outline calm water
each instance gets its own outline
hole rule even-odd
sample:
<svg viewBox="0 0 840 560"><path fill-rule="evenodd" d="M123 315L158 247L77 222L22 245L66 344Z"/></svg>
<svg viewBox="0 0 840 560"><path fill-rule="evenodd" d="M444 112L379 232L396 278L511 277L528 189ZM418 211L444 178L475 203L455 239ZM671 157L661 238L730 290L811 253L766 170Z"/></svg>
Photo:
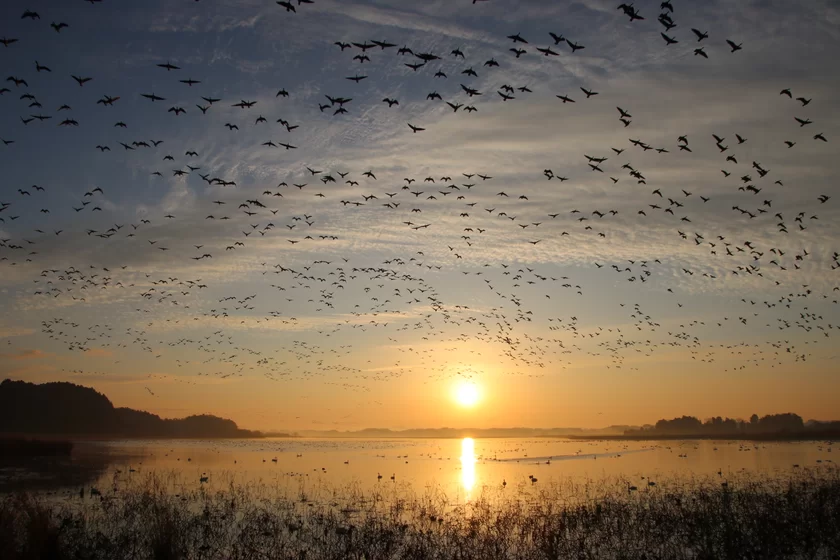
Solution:
<svg viewBox="0 0 840 560"><path fill-rule="evenodd" d="M131 477L141 477L148 472L177 473L182 485L206 485L209 489L226 487L230 482L261 482L290 489L345 486L349 484L364 490L384 485L410 485L414 490L436 487L458 502L468 500L486 486L534 484L528 476L537 477L537 485L555 479L597 480L601 478L621 476L631 480L719 475L722 479L742 469L766 475L833 462L836 444L829 442L755 442L705 441L627 442L577 441L558 439L466 439L384 439L362 440L312 439L275 439L210 441L154 440L77 442L71 458L30 460L0 467L0 491L26 489L77 493L82 486L105 488Z"/></svg>

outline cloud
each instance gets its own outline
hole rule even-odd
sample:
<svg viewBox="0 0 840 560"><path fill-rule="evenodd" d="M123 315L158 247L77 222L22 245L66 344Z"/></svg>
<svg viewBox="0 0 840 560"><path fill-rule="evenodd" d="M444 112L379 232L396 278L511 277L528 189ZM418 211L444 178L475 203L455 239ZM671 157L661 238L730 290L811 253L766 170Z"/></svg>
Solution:
<svg viewBox="0 0 840 560"><path fill-rule="evenodd" d="M12 353L0 354L0 358L3 358L13 360L27 360L47 358L53 356L50 354L37 349L29 349L27 350L23 350Z"/></svg>
<svg viewBox="0 0 840 560"><path fill-rule="evenodd" d="M85 355L93 357L112 357L113 353L109 350L104 349L100 348L89 348L84 351Z"/></svg>
<svg viewBox="0 0 840 560"><path fill-rule="evenodd" d="M35 333L34 329L24 327L0 326L0 338L9 338L14 337L27 336Z"/></svg>
<svg viewBox="0 0 840 560"><path fill-rule="evenodd" d="M607 0L567 4L522 0L514 11L502 3L319 0L290 15L271 2L222 0L209 10L161 2L131 11L96 44L85 35L71 39L84 56L40 42L31 55L94 76L102 91L122 94L115 107L96 106L78 88L38 93L50 105L68 102L83 126L49 135L5 111L0 117L19 133L7 174L8 185L42 184L48 191L5 195L0 250L1 338L39 335L46 356L84 347L81 360L118 354L126 361L154 350L165 370L177 371L173 360L211 360L217 370L259 374L270 369L256 358L279 348L301 361L289 370L335 374L304 363L320 354L294 353L295 341L322 344L324 353L351 339L356 350L374 354L371 372L397 369L375 352L387 334L390 346L487 340L505 363L566 365L570 355L557 353L559 343L576 344L575 359L597 355L600 363L633 355L644 346L717 340L714 324L749 316L749 328L727 327L734 340L775 340L779 324L787 337L811 341L818 325L829 333L839 316L834 301L840 216L834 198L821 205L817 196L833 193L840 108L833 100L839 79L825 72L839 38L840 9L830 1L799 4L712 1L679 5L676 14L678 45L664 46L654 6L642 7L646 20L631 23ZM384 40L442 57L415 71L405 66L418 58L372 47L363 65L332 42ZM223 363L200 342L220 331L242 361ZM695 55L691 27L710 30L706 60ZM549 38L550 30L587 46L577 53ZM527 37L526 54L515 59L508 34ZM344 115L327 106L327 95L352 98ZM578 331L554 330L556 319L582 318ZM639 303L651 324L631 322L625 311ZM161 145L124 150L119 142L163 140ZM30 62L13 62L8 72L28 75ZM184 69L172 74L155 66L169 59ZM155 91L167 101L153 104L138 93ZM95 14L84 25L105 25L111 16ZM745 43L743 51L729 53L726 38ZM476 106L477 112L454 111L446 102ZM497 95L504 84L515 88L510 102ZM201 96L221 99L203 114ZM539 56L537 47L553 46L557 57ZM257 102L249 111L232 106L241 99ZM801 129L792 118L805 116L816 122ZM595 171L586 156L608 158ZM631 137L668 152L635 147ZM625 129L617 106L633 115ZM187 115L168 114L169 106L183 106ZM202 82L192 87L177 82L189 76ZM386 96L400 99L394 108L380 102ZM369 77L357 84L345 79L358 73ZM90 147L105 143L113 150L102 154ZM461 83L483 93L471 99ZM6 359L25 360L17 347ZM287 151L263 143L296 145ZM427 129L414 135L407 122ZM212 177L237 183L223 188ZM794 100L777 92L792 87ZM588 100L580 88L599 92ZM679 149L684 134L691 152ZM434 91L445 101L426 99Z"/></svg>

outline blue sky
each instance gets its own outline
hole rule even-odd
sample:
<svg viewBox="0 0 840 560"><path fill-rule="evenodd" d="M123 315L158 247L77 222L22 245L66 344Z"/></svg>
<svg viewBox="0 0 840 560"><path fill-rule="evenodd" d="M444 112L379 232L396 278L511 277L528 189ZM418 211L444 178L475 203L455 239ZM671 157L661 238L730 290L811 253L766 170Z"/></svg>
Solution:
<svg viewBox="0 0 840 560"><path fill-rule="evenodd" d="M3 75L26 80L28 87L5 80L0 110L1 159L0 214L0 374L33 381L68 380L96 386L119 402L171 416L209 410L257 428L471 425L595 425L652 421L666 414L745 415L793 409L807 416L830 417L837 370L833 341L838 323L836 148L840 110L836 97L840 10L834 2L673 2L671 31L658 22L660 2L635 2L644 20L632 22L613 2L335 2L317 0L290 13L271 1L93 3L7 3L0 7L0 37L19 39L0 50ZM469 411L450 405L451 386L465 379L482 387L483 404ZM441 57L413 71L417 56L397 52L400 46ZM363 43L374 40L397 47L341 50L334 42ZM549 31L587 47L574 54ZM340 115L326 96L351 98ZM111 107L96 103L105 96L120 97ZM20 18L25 9L38 12L40 19ZM692 27L710 34L699 43ZM94 78L79 87L71 76ZM733 54L726 39L744 47ZM618 107L631 115L624 127ZM679 42L666 46L662 31ZM461 85L482 93L470 98ZM535 51L550 46L556 57Z"/></svg>

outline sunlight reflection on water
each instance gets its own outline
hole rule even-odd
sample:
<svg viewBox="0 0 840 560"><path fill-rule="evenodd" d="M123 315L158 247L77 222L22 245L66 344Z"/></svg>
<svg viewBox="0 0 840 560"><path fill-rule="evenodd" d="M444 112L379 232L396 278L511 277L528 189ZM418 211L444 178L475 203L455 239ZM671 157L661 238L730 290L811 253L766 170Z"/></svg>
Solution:
<svg viewBox="0 0 840 560"><path fill-rule="evenodd" d="M462 471L461 478L463 487L466 493L466 499L468 500L471 492L475 485L476 479L476 468L475 443L472 438L463 438L461 448L462 448L460 460L462 467Z"/></svg>

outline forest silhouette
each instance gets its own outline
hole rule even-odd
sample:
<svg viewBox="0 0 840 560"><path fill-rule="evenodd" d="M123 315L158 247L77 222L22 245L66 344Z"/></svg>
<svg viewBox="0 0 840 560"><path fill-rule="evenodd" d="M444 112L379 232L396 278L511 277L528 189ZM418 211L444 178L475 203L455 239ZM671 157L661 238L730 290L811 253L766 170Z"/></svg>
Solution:
<svg viewBox="0 0 840 560"><path fill-rule="evenodd" d="M115 406L106 396L90 388L66 382L57 382L38 384L5 379L0 385L0 433L10 434L158 438L230 438L261 437L261 432L240 429L234 421L207 414L190 416L180 419L165 419L148 412Z"/></svg>
<svg viewBox="0 0 840 560"><path fill-rule="evenodd" d="M639 429L628 429L623 434L628 437L690 437L765 438L792 438L835 437L840 434L840 421L823 422L812 420L806 422L797 414L788 412L760 417L755 413L747 420L728 418L717 416L703 421L693 416L684 416L668 420L662 419L652 426L646 426Z"/></svg>

